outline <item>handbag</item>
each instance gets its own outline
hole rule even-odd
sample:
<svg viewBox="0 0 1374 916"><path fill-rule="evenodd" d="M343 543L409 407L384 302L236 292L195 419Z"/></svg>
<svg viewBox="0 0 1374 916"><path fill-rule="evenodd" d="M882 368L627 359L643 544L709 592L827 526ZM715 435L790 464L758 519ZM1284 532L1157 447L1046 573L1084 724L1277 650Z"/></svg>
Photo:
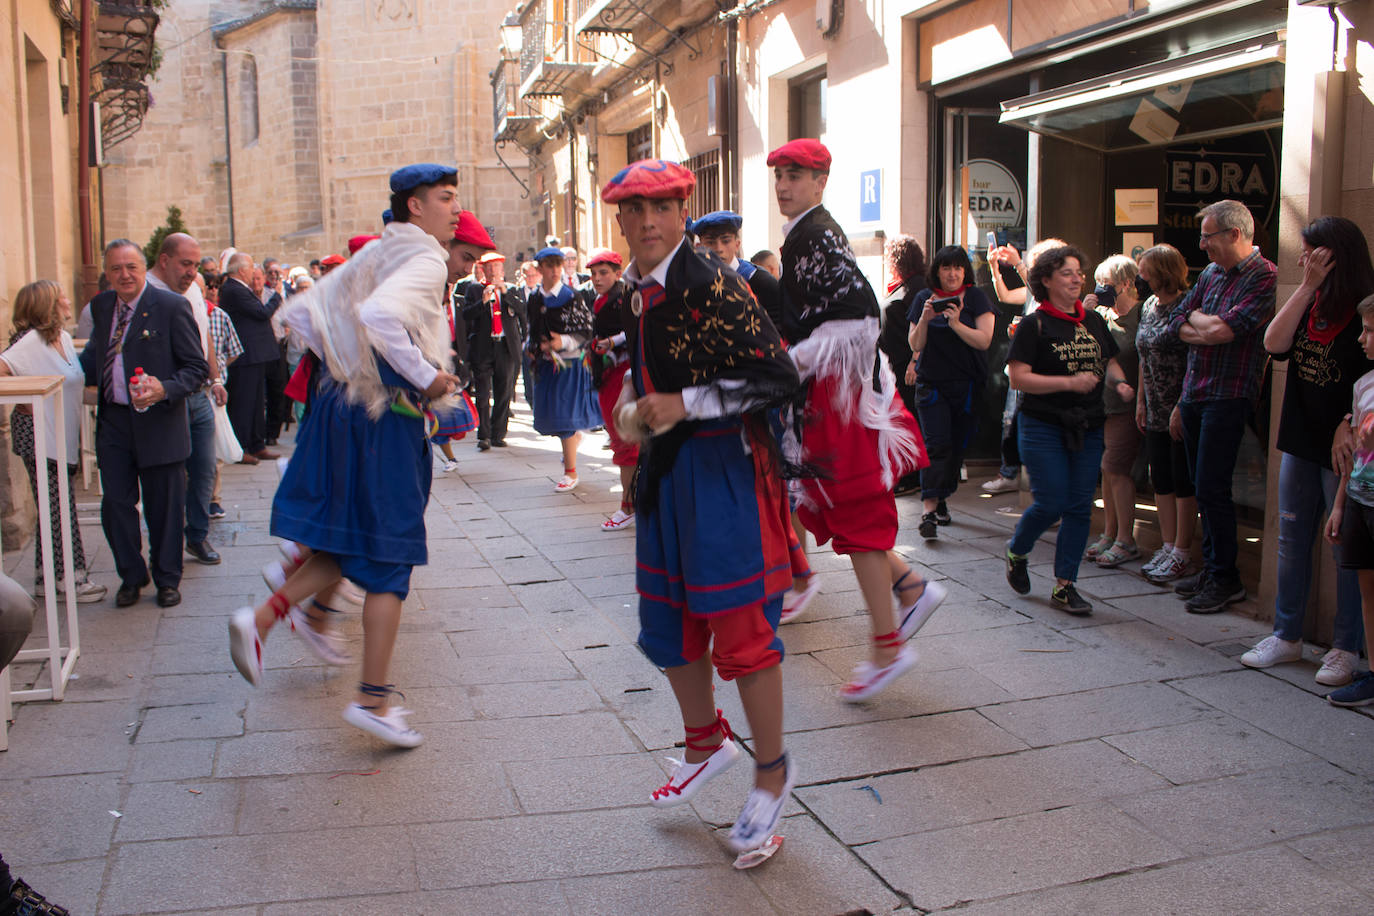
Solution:
<svg viewBox="0 0 1374 916"><path fill-rule="evenodd" d="M234 465L243 459L244 452L234 433L225 405L214 405L215 429L215 447L217 460Z"/></svg>

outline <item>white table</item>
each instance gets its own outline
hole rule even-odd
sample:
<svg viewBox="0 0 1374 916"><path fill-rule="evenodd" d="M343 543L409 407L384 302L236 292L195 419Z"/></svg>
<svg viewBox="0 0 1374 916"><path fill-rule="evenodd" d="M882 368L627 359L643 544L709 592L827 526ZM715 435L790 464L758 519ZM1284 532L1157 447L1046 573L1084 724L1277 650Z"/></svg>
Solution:
<svg viewBox="0 0 1374 916"><path fill-rule="evenodd" d="M25 376L21 377L0 377L0 405L28 404L33 413L37 485L38 534L42 548L47 647L22 649L15 661L48 660L49 687L10 691L10 673L8 668L0 672L0 751L8 748L7 732L12 700L61 700L79 654L79 632L72 562L71 495L68 481L66 436L56 435L60 524L61 536L65 546L62 579L66 604L67 636L70 645L62 646L59 621L57 580L54 574L51 509L47 495L49 491L46 437L43 433L49 413L56 418L59 432L63 427L64 406L61 376Z"/></svg>

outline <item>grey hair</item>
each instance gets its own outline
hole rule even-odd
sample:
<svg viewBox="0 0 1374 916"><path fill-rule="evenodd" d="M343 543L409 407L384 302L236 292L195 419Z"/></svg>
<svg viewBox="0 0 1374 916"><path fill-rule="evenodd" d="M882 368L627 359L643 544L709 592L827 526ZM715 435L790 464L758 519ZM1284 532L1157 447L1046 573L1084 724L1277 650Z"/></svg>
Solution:
<svg viewBox="0 0 1374 916"><path fill-rule="evenodd" d="M112 253L122 248L131 248L143 256L143 251L142 247L132 240L125 238L117 238L108 243L103 250L103 259L108 260ZM146 255L143 259L146 268Z"/></svg>
<svg viewBox="0 0 1374 916"><path fill-rule="evenodd" d="M1123 254L1116 254L1110 256L1097 266L1094 273L1094 278L1097 283L1106 285L1133 284L1139 272L1138 266L1134 260Z"/></svg>
<svg viewBox="0 0 1374 916"><path fill-rule="evenodd" d="M233 275L237 274L246 267L254 265L251 255L244 252L237 252L231 256L227 264L226 273Z"/></svg>
<svg viewBox="0 0 1374 916"><path fill-rule="evenodd" d="M1250 210L1243 204L1234 200L1223 200L1210 204L1199 211L1199 219L1210 217L1215 221L1221 231L1239 230L1242 238L1252 241L1254 233L1254 220Z"/></svg>

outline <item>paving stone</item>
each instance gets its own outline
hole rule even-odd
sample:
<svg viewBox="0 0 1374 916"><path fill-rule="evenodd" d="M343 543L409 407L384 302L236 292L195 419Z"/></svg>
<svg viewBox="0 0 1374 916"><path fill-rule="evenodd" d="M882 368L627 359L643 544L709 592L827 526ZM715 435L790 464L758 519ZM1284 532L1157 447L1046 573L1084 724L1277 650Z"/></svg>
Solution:
<svg viewBox="0 0 1374 916"><path fill-rule="evenodd" d="M1277 916L1305 916L1318 908L1327 913L1368 913L1374 905L1374 897L1363 895L1336 876L1306 861L1291 851L1279 846L1224 856L1194 860L1090 882L1032 892L958 909L961 916L1095 916L1104 912L1129 916L1152 916L1159 913L1246 916L1260 912Z"/></svg>
<svg viewBox="0 0 1374 916"><path fill-rule="evenodd" d="M1250 724L1229 716L1218 715L1192 722L1108 737L1103 740L1176 784L1240 774L1293 763L1318 760L1314 755L1260 731Z"/></svg>
<svg viewBox="0 0 1374 916"><path fill-rule="evenodd" d="M513 647L525 648L534 653L553 651L555 647L539 629L526 628L522 629L488 629L453 632L444 634L460 660L478 657L498 655L508 655Z"/></svg>
<svg viewBox="0 0 1374 916"><path fill-rule="evenodd" d="M498 762L468 761L459 766L441 766L433 756L426 763L381 761L373 769L331 774L290 775L243 780L243 803L237 831L244 834L307 831L352 826L375 826L510 816L521 813L506 775Z"/></svg>
<svg viewBox="0 0 1374 916"><path fill-rule="evenodd" d="M118 818L109 812L120 810L122 800L117 778L113 773L26 779L7 778L0 784L6 802L0 806L0 837L4 838L5 854L14 849L14 862L51 863L105 856ZM6 774L10 771L6 760Z"/></svg>
<svg viewBox="0 0 1374 916"><path fill-rule="evenodd" d="M1369 898L1374 899L1374 874L1368 867L1369 850L1374 848L1374 827L1362 826L1346 830L1332 831L1291 841L1286 845L1300 854L1309 861L1319 866L1329 874L1354 887ZM1365 905L1363 912L1374 911Z"/></svg>
<svg viewBox="0 0 1374 916"><path fill-rule="evenodd" d="M118 820L115 839L121 843L135 841L225 835L233 833L240 800L240 787L235 781L206 780L137 784L131 788L122 806L123 817Z"/></svg>
<svg viewBox="0 0 1374 916"><path fill-rule="evenodd" d="M1267 732L1321 757L1353 773L1374 777L1374 759L1368 751L1374 744L1374 719L1333 706L1260 671L1245 670L1208 677L1191 678L1175 682L1174 686L1235 717L1256 725Z"/></svg>
<svg viewBox="0 0 1374 916"><path fill-rule="evenodd" d="M960 711L887 722L847 726L790 734L787 740L789 752L797 762L802 784L854 777L865 774L902 770L943 762L1022 750L1027 745L972 711Z"/></svg>
<svg viewBox="0 0 1374 916"><path fill-rule="evenodd" d="M1168 784L1153 772L1099 741L1086 742L924 768L914 771L801 788L797 793L807 807L846 843L857 844L935 829L1037 812L1159 788Z"/></svg>
<svg viewBox="0 0 1374 916"><path fill-rule="evenodd" d="M264 835L159 841L122 844L115 850L101 905L102 915L141 914L162 910L210 908L231 901L238 903L271 903L328 896L363 894L379 895L415 890L415 863L405 831L397 826L314 831L305 842L297 835Z"/></svg>
<svg viewBox="0 0 1374 916"><path fill-rule="evenodd" d="M206 738L236 736L244 733L243 703L238 702L211 704L194 704L146 709L136 740L141 743L150 743L191 738Z"/></svg>
<svg viewBox="0 0 1374 916"><path fill-rule="evenodd" d="M1110 599L1110 604L1200 644L1209 644L1228 639L1255 641L1272 632L1272 625L1232 611L1209 615L1188 614L1179 600L1169 591L1161 591L1158 596L1123 597Z"/></svg>
<svg viewBox="0 0 1374 916"><path fill-rule="evenodd" d="M1346 773L1323 761L1297 763L1264 771L1155 791L1116 800L1117 806L1150 829L1193 854L1214 854L1258 846L1299 835L1374 822L1374 785L1366 779ZM1182 811L1190 812L1188 818L1178 817Z"/></svg>
<svg viewBox="0 0 1374 916"><path fill-rule="evenodd" d="M666 868L592 877L566 879L560 882L572 912L589 916L618 916L625 913L674 913L687 909L699 913L762 913L770 910L769 901L744 872L735 871L727 862L694 868Z"/></svg>
<svg viewBox="0 0 1374 916"><path fill-rule="evenodd" d="M567 760L533 760L508 762L505 768L524 812L534 814L591 809L638 806L646 809L650 791L664 783L665 775L652 756L643 753L582 757L576 763L576 775L571 778Z"/></svg>
<svg viewBox="0 0 1374 916"><path fill-rule="evenodd" d="M606 704L590 685L582 681L543 681L520 684L476 685L467 688L469 703L476 715L486 718L507 718L551 716L605 710Z"/></svg>
<svg viewBox="0 0 1374 916"><path fill-rule="evenodd" d="M628 863L638 869L725 864L733 858L689 810L671 809L649 812L639 808L539 815L470 822L417 825L408 829L415 855L415 871L423 890L624 872Z"/></svg>
<svg viewBox="0 0 1374 916"><path fill-rule="evenodd" d="M208 740L182 740L138 745L134 747L133 760L128 772L128 778L131 783L143 783L159 781L202 778L211 776L217 741Z"/></svg>
<svg viewBox="0 0 1374 916"><path fill-rule="evenodd" d="M452 682L467 685L515 683L535 681L576 679L579 675L577 671L562 652L550 652L483 656L463 659L452 676ZM397 683L405 683L396 675Z"/></svg>
<svg viewBox="0 0 1374 916"><path fill-rule="evenodd" d="M955 668L935 671L916 670L905 676L878 697L868 703L852 704L841 699L837 685L787 687L784 694L784 723L786 732L806 731L839 725L895 719L970 708L1011 699L1011 695L972 669Z"/></svg>
<svg viewBox="0 0 1374 916"><path fill-rule="evenodd" d="M96 912L106 866L106 858L91 859L45 864L32 864L25 859L23 850L13 848L7 839L5 852L6 862L14 877L22 879L50 902L65 907L71 914L92 914Z"/></svg>
<svg viewBox="0 0 1374 916"><path fill-rule="evenodd" d="M1112 687L988 706L980 709L981 714L1032 746L1043 746L1190 721L1213 712L1211 707L1165 684L1143 683L1135 685Z"/></svg>
<svg viewBox="0 0 1374 916"><path fill-rule="evenodd" d="M543 881L428 892L388 894L385 903L388 912L400 914L423 914L427 916L471 916L475 914L494 916L527 916L532 913L554 915L571 913L560 882ZM262 909L263 916L377 916L378 902L375 895L366 894L358 897L296 902Z"/></svg>
<svg viewBox="0 0 1374 916"><path fill-rule="evenodd" d="M887 913L897 908L902 902L857 855L837 840L814 818L804 813L784 818L779 831L784 837L784 848L764 867L745 872L765 895L776 912L789 914L816 913L833 914L858 912Z"/></svg>
<svg viewBox="0 0 1374 916"><path fill-rule="evenodd" d="M928 910L1034 889L1086 880L1176 859L1180 850L1105 804L1086 804L1061 809L911 835L863 846L856 850L889 884L909 895L917 907Z"/></svg>

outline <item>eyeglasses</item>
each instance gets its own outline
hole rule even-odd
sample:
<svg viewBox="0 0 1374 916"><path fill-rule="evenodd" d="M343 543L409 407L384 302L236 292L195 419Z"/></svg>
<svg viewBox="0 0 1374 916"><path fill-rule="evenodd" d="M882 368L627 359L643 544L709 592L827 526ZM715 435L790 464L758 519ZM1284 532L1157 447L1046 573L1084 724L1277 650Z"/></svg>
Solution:
<svg viewBox="0 0 1374 916"><path fill-rule="evenodd" d="M1212 237L1230 232L1232 229L1224 229L1209 233L1201 233L1199 238L1200 242L1205 242Z"/></svg>

